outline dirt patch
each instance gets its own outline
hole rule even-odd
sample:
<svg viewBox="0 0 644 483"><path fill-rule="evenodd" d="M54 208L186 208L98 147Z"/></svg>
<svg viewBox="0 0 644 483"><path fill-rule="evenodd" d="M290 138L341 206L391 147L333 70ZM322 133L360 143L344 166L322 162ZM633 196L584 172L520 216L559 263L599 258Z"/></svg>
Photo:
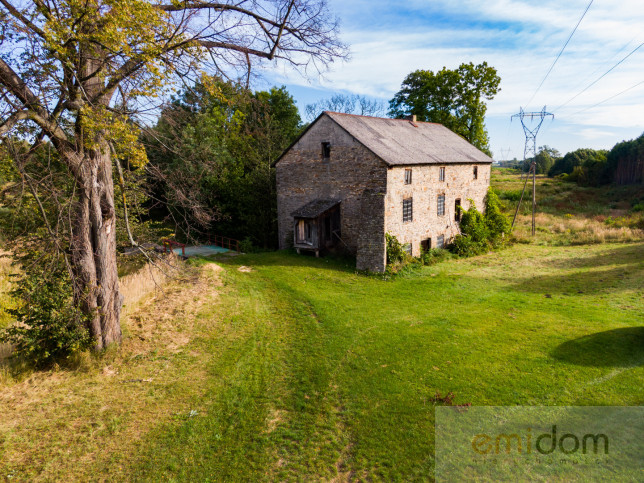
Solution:
<svg viewBox="0 0 644 483"><path fill-rule="evenodd" d="M272 409L269 413L266 423L266 432L271 433L276 429L279 424L283 422L285 413L285 411L277 409Z"/></svg>
<svg viewBox="0 0 644 483"><path fill-rule="evenodd" d="M240 266L238 269L239 272L249 273L253 271L254 270L250 267L246 266Z"/></svg>

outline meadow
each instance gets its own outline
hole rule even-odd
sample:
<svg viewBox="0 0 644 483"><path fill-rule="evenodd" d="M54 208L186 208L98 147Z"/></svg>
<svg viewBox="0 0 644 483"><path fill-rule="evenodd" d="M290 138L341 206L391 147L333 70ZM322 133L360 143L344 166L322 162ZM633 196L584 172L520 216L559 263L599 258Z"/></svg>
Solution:
<svg viewBox="0 0 644 483"><path fill-rule="evenodd" d="M0 478L15 480L214 481L432 481L434 476L435 408L451 392L455 404L515 406L522 405L638 406L644 404L644 240L637 225L639 213L619 204L620 193L598 193L607 201L578 208L576 187L549 180L540 180L541 194L554 197L539 204L553 225L564 223L565 231L558 232L545 225L534 241L526 237L530 216L523 212L516 230L519 242L509 248L473 258L449 260L389 279L356 273L352 259L304 257L286 251L194 260L162 289L144 294L124 319L124 345L99 356L83 355L72 367L18 374L6 371L0 385ZM512 209L511 194L521 182L515 174L499 172L492 181ZM604 220L619 215L628 224L617 239L598 230L613 228ZM580 223L579 233L565 221L571 219ZM570 198L570 206L556 208Z"/></svg>

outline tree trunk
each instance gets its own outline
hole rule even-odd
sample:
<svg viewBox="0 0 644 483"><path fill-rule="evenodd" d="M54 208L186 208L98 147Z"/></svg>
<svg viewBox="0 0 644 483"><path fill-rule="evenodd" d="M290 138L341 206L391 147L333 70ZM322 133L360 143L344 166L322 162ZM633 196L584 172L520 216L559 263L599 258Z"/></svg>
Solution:
<svg viewBox="0 0 644 483"><path fill-rule="evenodd" d="M100 350L113 343L121 342L120 315L123 297L119 292L116 253L115 210L114 206L112 169L110 152L105 144L102 149L89 152L84 155L80 171L77 175L80 189L76 214L76 221L72 234L72 263L75 276L75 298L85 313L90 314L89 330L94 342L96 350Z"/></svg>

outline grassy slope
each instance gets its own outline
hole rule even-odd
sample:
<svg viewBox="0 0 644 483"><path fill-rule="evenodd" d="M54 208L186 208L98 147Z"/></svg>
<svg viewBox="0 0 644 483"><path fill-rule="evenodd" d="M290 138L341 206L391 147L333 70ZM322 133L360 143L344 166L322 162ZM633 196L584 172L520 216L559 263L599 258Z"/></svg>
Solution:
<svg viewBox="0 0 644 483"><path fill-rule="evenodd" d="M174 284L124 321L126 338L122 349L85 363L76 371L53 371L3 383L0 398L0 479L83 479L144 480L255 481L365 478L393 480L430 480L433 469L433 395L455 392L455 402L479 405L639 405L644 403L644 296L644 243L561 246L562 236L542 233L535 245L519 244L508 250L471 259L446 262L390 282L355 274L348 262L275 253L224 259L223 287L210 275L188 285ZM236 269L243 264L254 268L249 274ZM516 179L510 179L508 189L515 188Z"/></svg>
<svg viewBox="0 0 644 483"><path fill-rule="evenodd" d="M179 425L170 425L155 432L134 471L154 480L160 476L184 479L293 479L330 478L349 471L352 476L382 479L427 479L433 470L433 406L429 399L437 392L455 392L457 403L480 405L636 405L644 403L643 327L644 243L567 248L517 246L501 253L434 266L413 277L386 282L355 274L339 262L278 254L246 256L227 266L226 279L235 290L224 295L223 308L227 327L236 335L231 341L229 332L212 335L213 350L222 355L212 362L207 412ZM234 268L241 263L254 267L255 273L241 273Z"/></svg>

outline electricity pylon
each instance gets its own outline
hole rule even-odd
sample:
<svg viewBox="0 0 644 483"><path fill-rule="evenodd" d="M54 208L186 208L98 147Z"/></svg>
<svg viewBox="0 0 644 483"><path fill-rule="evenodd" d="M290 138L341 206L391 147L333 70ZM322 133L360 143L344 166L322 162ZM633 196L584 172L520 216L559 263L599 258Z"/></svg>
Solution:
<svg viewBox="0 0 644 483"><path fill-rule="evenodd" d="M511 116L511 120L517 116L520 120L526 137L524 152L524 161L528 159L528 154L532 154L532 160L520 199L516 209L512 224L513 228L523 197L530 174L532 174L533 185L532 202L532 235L534 237L536 230L535 218L536 210L536 137L545 117L552 116L553 120L555 115L546 111L546 106L539 112L526 112L520 107L520 113ZM539 121L536 127L529 127L523 119L529 118L532 122L536 117Z"/></svg>

